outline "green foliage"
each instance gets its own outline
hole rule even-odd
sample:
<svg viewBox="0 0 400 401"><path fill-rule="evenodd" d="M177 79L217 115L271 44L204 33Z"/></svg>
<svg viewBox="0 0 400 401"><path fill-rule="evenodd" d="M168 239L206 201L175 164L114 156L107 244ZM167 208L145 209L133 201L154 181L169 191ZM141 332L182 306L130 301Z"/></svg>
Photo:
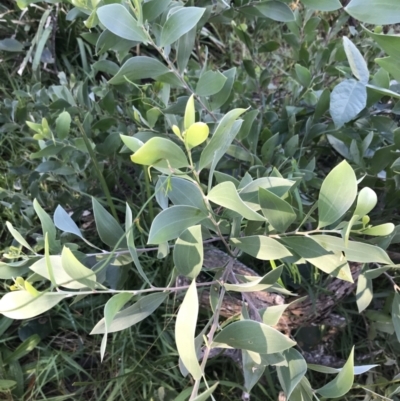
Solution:
<svg viewBox="0 0 400 401"><path fill-rule="evenodd" d="M366 346L351 339L342 352L348 359L341 370L308 365L296 347L298 343L274 328L288 305L275 305L259 312L247 302L240 315L220 324L222 302L232 292L246 293L256 291L290 294L302 282L314 296L320 272L353 283L349 261L364 264L357 285L355 304L373 329L368 332L369 340L400 339L399 289L388 272L397 268L386 250L399 242L397 219L400 135L396 122L399 106L388 99L399 99L399 38L394 32L382 33L381 27L345 26L350 16L362 23L387 25L400 22L398 2L350 1L343 11L339 0L267 1L136 1L50 3L41 8L32 7L33 0L16 3L38 22L36 31L26 38L21 30L0 41L0 53L24 53L18 75L32 73L36 83L17 83L13 75L1 108L1 132L13 134L25 147L17 153L18 144L2 142L7 174L2 179L0 198L5 210L2 218L8 231L0 268L4 291L0 304L0 313L9 319L32 319L54 308L72 310L83 300L98 298L104 313L90 334L103 334L99 355L104 362L114 339L110 334L127 329L143 331L139 323L158 326L154 338L163 342L161 355L179 362L180 372L191 377L174 379L167 397L162 383L152 399L205 400L219 391L206 370L213 348L235 348L242 354L245 391L255 391L268 373L272 393L271 374L275 375L288 400L312 399L314 393L326 398L344 397L349 391L360 394L353 375L366 372L378 365L354 366L355 354ZM196 282L203 269L205 241L219 243L231 260L214 273L208 283ZM232 262L246 253L261 270L260 277L252 279L232 272ZM55 49L50 35L57 34L56 19L60 30L75 26L73 51ZM0 383L0 390L22 398L23 382L9 368ZM32 351L41 340L33 335L2 360L7 364ZM201 287L209 288L212 311L205 320L199 313ZM377 392L395 397L397 390L389 387L399 379L392 375ZM168 316L176 314L174 329L158 328L165 310ZM325 374L338 373L332 381L321 385L310 370ZM181 300L178 313L167 308L174 295ZM191 279L190 285L173 284L179 274ZM382 307L377 300L384 296L388 301ZM376 280L386 276L389 286ZM156 250L158 258L145 255ZM47 77L47 65L55 67ZM218 386L235 387L222 381Z"/></svg>

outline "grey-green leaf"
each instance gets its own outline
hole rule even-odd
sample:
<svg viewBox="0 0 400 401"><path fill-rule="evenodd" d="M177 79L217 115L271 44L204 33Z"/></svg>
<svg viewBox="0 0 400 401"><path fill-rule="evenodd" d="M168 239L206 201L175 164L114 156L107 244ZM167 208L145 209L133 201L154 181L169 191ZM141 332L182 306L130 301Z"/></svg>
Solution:
<svg viewBox="0 0 400 401"><path fill-rule="evenodd" d="M266 17L279 22L287 22L294 21L294 15L292 11L288 5L280 1L271 0L273 1L266 1L259 3L255 3L255 6L260 13Z"/></svg>
<svg viewBox="0 0 400 401"><path fill-rule="evenodd" d="M243 320L227 325L221 332L216 335L212 344L212 347L232 347L238 349L243 349L263 354L269 354L281 352L294 346L296 343L278 331L262 323L247 320Z"/></svg>
<svg viewBox="0 0 400 401"><path fill-rule="evenodd" d="M353 79L348 79L335 86L331 94L330 101L330 113L337 129L341 127L346 123L352 120L365 108L367 99L367 92L365 84L364 84Z"/></svg>
<svg viewBox="0 0 400 401"><path fill-rule="evenodd" d="M290 204L285 201L273 193L267 190L260 187L259 190L259 202L262 212L267 219L270 224L280 233L285 232L288 227L296 220L296 214Z"/></svg>
<svg viewBox="0 0 400 401"><path fill-rule="evenodd" d="M345 36L343 38L343 44L346 55L353 74L359 81L365 84L369 82L369 72L366 61L360 52L350 39Z"/></svg>
<svg viewBox="0 0 400 401"><path fill-rule="evenodd" d="M190 206L178 205L180 206L173 206L164 210L156 216L152 223L149 235L148 244L159 244L177 238L183 231L199 222L207 217L202 211L194 207Z"/></svg>
<svg viewBox="0 0 400 401"><path fill-rule="evenodd" d="M230 111L222 118L209 142L204 149L201 155L200 160L199 171L208 166L212 163L216 165L216 164L221 158L229 147L235 137L230 134L233 132L232 128L237 118L247 110L243 109L235 109ZM236 135L238 131L234 134Z"/></svg>
<svg viewBox="0 0 400 401"><path fill-rule="evenodd" d="M196 380L200 379L202 375L202 371L198 362L195 344L195 333L199 308L199 304L196 283L194 279L186 294L178 313L175 328L175 339L179 355L185 367L193 377Z"/></svg>
<svg viewBox="0 0 400 401"><path fill-rule="evenodd" d="M345 9L351 16L365 23L377 25L395 24L400 22L400 3L396 0L368 0L367 7L365 0L352 0Z"/></svg>
<svg viewBox="0 0 400 401"><path fill-rule="evenodd" d="M373 299L373 295L372 280L366 276L363 271L358 278L356 294L356 300L359 313L363 312L369 305Z"/></svg>
<svg viewBox="0 0 400 401"><path fill-rule="evenodd" d="M324 1L318 0L301 0L301 2L309 8L320 11L334 11L342 7L341 1L337 0L322 0Z"/></svg>
<svg viewBox="0 0 400 401"><path fill-rule="evenodd" d="M110 31L114 34L124 39L146 43L148 39L147 35L142 27L139 26L138 23L125 7L120 4L108 4L97 9L97 15L101 23Z"/></svg>
<svg viewBox="0 0 400 401"><path fill-rule="evenodd" d="M126 80L133 81L150 78L154 79L160 76L169 72L169 70L166 66L156 59L151 57L143 56L137 56L129 59L124 63L117 73L109 82L116 85L126 83Z"/></svg>
<svg viewBox="0 0 400 401"><path fill-rule="evenodd" d="M298 351L293 348L290 349L285 351L284 350L283 355L287 362L288 366L277 366L277 372L279 380L284 391L287 399L289 400L292 393L295 387L299 384L301 380L305 375L307 371L307 364L304 358Z"/></svg>
<svg viewBox="0 0 400 401"><path fill-rule="evenodd" d="M392 309L391 314L392 312L392 320L395 331L398 341L400 341L400 295L396 290L392 303Z"/></svg>
<svg viewBox="0 0 400 401"><path fill-rule="evenodd" d="M207 71L201 75L196 87L195 93L200 96L210 96L215 94L219 92L223 87L227 79L228 78L218 71Z"/></svg>
<svg viewBox="0 0 400 401"><path fill-rule="evenodd" d="M215 186L209 193L207 197L211 201L217 204L226 208L234 211L238 213L245 218L249 220L258 221L265 221L265 218L247 206L242 200L239 196L237 190L232 182L227 181L222 183Z"/></svg>
<svg viewBox="0 0 400 401"><path fill-rule="evenodd" d="M357 195L357 181L353 168L345 161L343 161L331 171L325 179L321 187L318 201L319 219L319 228L325 227L339 220L348 210L352 205Z"/></svg>
<svg viewBox="0 0 400 401"><path fill-rule="evenodd" d="M164 301L167 297L169 293L155 293L140 298L140 300L131 306L117 313L109 327L107 332L110 333L120 331L130 327L145 319L155 311ZM103 317L95 326L90 334L104 334L106 331L105 324L105 320Z"/></svg>
<svg viewBox="0 0 400 401"><path fill-rule="evenodd" d="M341 397L347 393L351 388L353 384L354 380L354 346L346 363L343 368L340 372L335 379L316 391L321 395L329 399Z"/></svg>
<svg viewBox="0 0 400 401"><path fill-rule="evenodd" d="M188 228L182 233L176 241L173 253L173 259L176 267L180 275L183 275L192 279L196 278L200 272L202 267L204 254L201 227L199 224Z"/></svg>
<svg viewBox="0 0 400 401"><path fill-rule="evenodd" d="M100 238L105 244L112 248L116 245L121 238L125 236L124 231L120 225L108 211L94 198L92 198L92 203L94 214L95 221L97 230ZM124 237L119 246L120 247L127 247L125 238Z"/></svg>
<svg viewBox="0 0 400 401"><path fill-rule="evenodd" d="M28 319L39 315L50 309L57 304L69 295L54 293L42 293L36 296L26 291L12 291L3 296L0 301L0 314L12 319Z"/></svg>
<svg viewBox="0 0 400 401"><path fill-rule="evenodd" d="M292 255L288 249L284 246L274 239L270 238L266 236L248 236L250 237L235 238L231 238L230 241L234 246L256 258L262 260L272 260L284 258Z"/></svg>
<svg viewBox="0 0 400 401"><path fill-rule="evenodd" d="M160 46L164 47L171 44L176 41L182 36L196 26L205 11L205 8L191 7L183 7L177 11L172 14L167 20L162 28L160 39Z"/></svg>

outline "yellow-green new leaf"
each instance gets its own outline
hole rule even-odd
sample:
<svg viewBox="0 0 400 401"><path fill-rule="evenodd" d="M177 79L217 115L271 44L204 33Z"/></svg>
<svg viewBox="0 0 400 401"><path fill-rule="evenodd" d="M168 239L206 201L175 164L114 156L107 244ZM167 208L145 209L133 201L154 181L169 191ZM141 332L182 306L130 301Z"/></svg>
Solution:
<svg viewBox="0 0 400 401"><path fill-rule="evenodd" d="M187 159L182 149L173 142L167 139L158 137L153 137L135 152L131 157L131 159L134 163L148 166L153 165L162 160L167 160L170 166L174 168L178 168L187 167L189 164Z"/></svg>
<svg viewBox="0 0 400 401"><path fill-rule="evenodd" d="M351 388L353 384L354 380L354 346L345 365L336 378L321 388L316 390L320 395L329 399L341 397L347 393Z"/></svg>
<svg viewBox="0 0 400 401"><path fill-rule="evenodd" d="M191 95L188 100L186 105L184 117L184 129L187 130L191 125L195 123L195 110L194 95Z"/></svg>
<svg viewBox="0 0 400 401"><path fill-rule="evenodd" d="M361 232L363 235L378 236L386 236L391 234L395 228L394 224L390 223L385 223L387 224L383 224L362 230Z"/></svg>
<svg viewBox="0 0 400 401"><path fill-rule="evenodd" d="M200 380L202 373L198 360L195 345L195 331L197 322L199 306L196 284L194 279L186 294L178 313L175 328L175 339L179 356L185 367L193 377L196 380Z"/></svg>
<svg viewBox="0 0 400 401"><path fill-rule="evenodd" d="M187 129L185 136L185 142L188 149L191 149L205 142L209 135L209 129L208 125L202 122L198 122L193 124Z"/></svg>
<svg viewBox="0 0 400 401"><path fill-rule="evenodd" d="M231 182L227 181L217 185L210 191L208 195L208 199L218 205L234 211L238 213L243 217L249 220L258 221L265 221L266 219L262 216L247 206L242 200L239 196L234 184Z"/></svg>
<svg viewBox="0 0 400 401"><path fill-rule="evenodd" d="M14 291L4 295L0 301L0 314L12 319L28 319L39 315L50 309L63 299L68 295L53 293L42 293L36 296L27 291Z"/></svg>
<svg viewBox="0 0 400 401"><path fill-rule="evenodd" d="M376 205L377 203L377 196L375 192L371 189L369 187L366 187L362 188L358 195L357 200L356 211L355 209L354 215L358 215L361 218L371 212Z"/></svg>

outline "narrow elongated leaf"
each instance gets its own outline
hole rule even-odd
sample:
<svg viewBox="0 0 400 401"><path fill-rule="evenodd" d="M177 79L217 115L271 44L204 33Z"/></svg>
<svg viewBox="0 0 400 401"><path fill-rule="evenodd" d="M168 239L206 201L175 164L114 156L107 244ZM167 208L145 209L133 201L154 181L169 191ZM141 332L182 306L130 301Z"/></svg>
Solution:
<svg viewBox="0 0 400 401"><path fill-rule="evenodd" d="M141 147L131 156L131 160L135 163L148 166L153 165L163 160L167 161L171 167L176 168L187 167L189 163L182 149L169 139L157 137L153 137Z"/></svg>
<svg viewBox="0 0 400 401"><path fill-rule="evenodd" d="M114 218L95 198L92 198L92 203L94 215L96 226L99 236L104 243L110 247L114 247L118 242L125 234L123 229ZM120 244L120 247L126 247L126 239L124 238Z"/></svg>
<svg viewBox="0 0 400 401"><path fill-rule="evenodd" d="M207 217L201 210L191 206L173 206L159 213L152 223L149 235L148 244L160 244L176 238L186 229L198 223Z"/></svg>
<svg viewBox="0 0 400 401"><path fill-rule="evenodd" d="M36 296L27 291L12 291L3 296L0 301L0 314L12 319L28 319L40 315L59 303L63 299L68 295L53 293L43 293Z"/></svg>
<svg viewBox="0 0 400 401"><path fill-rule="evenodd" d="M362 0L352 0L345 9L351 16L363 22L378 25L395 24L400 22L400 3L396 0L368 0L368 7L366 7L366 3Z"/></svg>
<svg viewBox="0 0 400 401"><path fill-rule="evenodd" d="M58 138L63 139L67 138L70 132L71 118L70 114L65 111L61 113L60 114L56 120L56 130Z"/></svg>
<svg viewBox="0 0 400 401"><path fill-rule="evenodd" d="M217 387L219 383L220 382L217 382L205 391L193 399L193 401L204 401L208 400Z"/></svg>
<svg viewBox="0 0 400 401"><path fill-rule="evenodd" d="M316 391L324 397L329 398L334 398L341 397L347 393L351 388L353 384L354 380L354 347L353 347L348 359L342 370L340 372L335 379Z"/></svg>
<svg viewBox="0 0 400 401"><path fill-rule="evenodd" d="M277 366L277 372L279 380L287 398L289 400L292 393L295 387L299 384L301 380L305 375L307 371L307 364L302 355L295 349L291 348L283 352L283 354L287 362L288 366Z"/></svg>
<svg viewBox="0 0 400 401"><path fill-rule="evenodd" d="M183 72L186 68L195 45L196 33L196 27L194 27L185 34L181 36L178 42L177 49L177 63L179 71Z"/></svg>
<svg viewBox="0 0 400 401"><path fill-rule="evenodd" d="M372 263L393 264L386 252L383 249L373 245L354 241L349 241L347 246L342 238L325 235L313 235L312 238L329 251L345 253L347 261L350 261L362 263Z"/></svg>
<svg viewBox="0 0 400 401"><path fill-rule="evenodd" d="M10 222L6 222L6 225L10 233L17 242L29 250L33 253L35 253L31 247L18 231L14 228Z"/></svg>
<svg viewBox="0 0 400 401"><path fill-rule="evenodd" d="M207 197L208 199L216 204L239 213L240 215L249 220L258 221L265 221L265 218L247 206L242 200L239 196L237 190L232 182L227 181L222 183L215 186L209 193Z"/></svg>
<svg viewBox="0 0 400 401"><path fill-rule="evenodd" d="M176 241L173 253L173 257L175 265L180 275L183 275L192 279L196 278L200 272L202 267L204 254L202 237L200 224L195 226L190 227L183 232Z"/></svg>
<svg viewBox="0 0 400 401"><path fill-rule="evenodd" d="M359 313L363 312L369 305L373 299L373 295L372 280L369 278L363 272L359 275L357 284L356 297L357 305Z"/></svg>
<svg viewBox="0 0 400 401"><path fill-rule="evenodd" d="M150 281L144 271L141 265L135 245L134 241L133 222L132 212L128 204L126 204L125 228L127 238L126 239L129 252L136 268L138 272L145 282L147 282L150 286L152 285Z"/></svg>
<svg viewBox="0 0 400 401"><path fill-rule="evenodd" d="M133 296L133 294L125 293L121 293L115 295L108 300L104 308L105 333L101 346L101 360L103 360L105 352L105 348L108 331L115 316L121 309Z"/></svg>
<svg viewBox="0 0 400 401"><path fill-rule="evenodd" d="M108 329L108 333L120 331L130 327L145 319L153 313L164 301L167 297L169 293L155 293L140 298L140 300L131 306L117 313L114 318ZM105 326L105 319L103 318L95 326L90 334L104 334L106 329Z"/></svg>
<svg viewBox="0 0 400 401"><path fill-rule="evenodd" d="M288 227L296 220L297 216L290 204L285 201L271 192L260 187L259 190L259 203L263 214L267 219L270 224L279 232L281 233L285 232Z"/></svg>
<svg viewBox="0 0 400 401"><path fill-rule="evenodd" d="M361 53L360 52L350 39L344 36L343 39L343 44L346 55L353 74L359 81L365 84L369 82L369 71L366 63Z"/></svg>
<svg viewBox="0 0 400 401"><path fill-rule="evenodd" d="M234 109L227 113L222 119L218 125L211 139L203 151L200 158L199 171L211 164L216 165L221 158L225 153L237 133L232 130L234 124L238 117L245 112L245 109Z"/></svg>
<svg viewBox="0 0 400 401"><path fill-rule="evenodd" d="M184 129L187 130L191 125L195 123L195 110L194 95L191 95L188 100L186 105L184 117Z"/></svg>
<svg viewBox="0 0 400 401"><path fill-rule="evenodd" d="M267 308L260 310L260 314L262 319L264 323L270 326L274 326L277 325L285 310L290 306L303 301L307 297L301 297L303 298L299 298L292 302L287 304L268 306Z"/></svg>
<svg viewBox="0 0 400 401"><path fill-rule="evenodd" d="M314 240L314 236L310 237L300 236L294 236L290 237L285 237L280 239L281 242L291 250L309 262L328 274L346 281L353 282L351 271L346 259L341 251L332 252L326 249Z"/></svg>
<svg viewBox="0 0 400 401"><path fill-rule="evenodd" d="M391 314L392 312L392 320L395 331L398 341L400 341L400 295L396 290L392 303L392 309Z"/></svg>
<svg viewBox="0 0 400 401"><path fill-rule="evenodd" d="M301 2L309 8L320 11L334 11L342 7L341 1L337 0L322 0L324 1L318 0L301 0Z"/></svg>
<svg viewBox="0 0 400 401"><path fill-rule="evenodd" d="M90 288L94 289L96 285L96 276L93 270L87 268L78 261L71 251L71 250L64 246L61 257L62 265L65 272L76 281Z"/></svg>
<svg viewBox="0 0 400 401"><path fill-rule="evenodd" d="M247 320L243 320L230 324L217 334L212 344L212 347L222 347L220 348L232 347L238 349L243 349L263 354L269 354L281 352L294 346L296 343L278 331L262 323Z"/></svg>
<svg viewBox="0 0 400 401"><path fill-rule="evenodd" d="M196 26L205 11L205 8L191 7L184 7L179 10L173 13L167 20L162 28L160 40L160 46L165 47L163 46L169 45L178 40L182 36Z"/></svg>
<svg viewBox="0 0 400 401"><path fill-rule="evenodd" d="M197 84L195 91L197 95L202 96L208 96L213 95L219 92L223 87L227 79L228 78L218 71L208 71L202 74Z"/></svg>
<svg viewBox="0 0 400 401"><path fill-rule="evenodd" d="M121 309L134 295L129 293L123 292L124 293L117 294L108 300L104 307L104 315L105 331L106 335L108 331L115 316Z"/></svg>
<svg viewBox="0 0 400 401"><path fill-rule="evenodd" d="M56 285L71 289L78 289L87 288L87 285L81 283L74 280L63 268L62 259L61 255L48 255L48 261L46 261L46 258L42 258L32 264L29 268L34 272L41 276L46 278L47 280L51 280L49 269L47 263L49 263L53 274Z"/></svg>
<svg viewBox="0 0 400 401"><path fill-rule="evenodd" d="M245 384L246 391L249 393L254 386L259 380L265 370L265 366L262 363L261 356L257 353L245 350L242 350L242 360L243 372Z"/></svg>
<svg viewBox="0 0 400 401"><path fill-rule="evenodd" d="M230 241L234 246L256 258L262 260L271 260L280 259L285 257L292 256L289 250L284 246L274 239L264 236L248 236L250 237L235 238L231 238Z"/></svg>
<svg viewBox="0 0 400 401"><path fill-rule="evenodd" d="M41 222L43 236L48 235L48 239L51 253L58 253L60 250L60 245L56 241L56 228L51 218L44 210L40 205L36 199L35 199L33 203L34 208Z"/></svg>
<svg viewBox="0 0 400 401"><path fill-rule="evenodd" d="M294 21L294 15L292 11L288 5L280 1L271 0L273 1L266 1L259 3L255 3L255 6L260 13L266 17L276 21L283 22L287 22Z"/></svg>
<svg viewBox="0 0 400 401"><path fill-rule="evenodd" d="M301 64L296 64L295 67L296 74L298 82L303 86L303 87L308 88L310 84L312 79L310 71L306 68L300 65Z"/></svg>
<svg viewBox="0 0 400 401"><path fill-rule="evenodd" d="M196 283L194 279L186 294L178 313L175 328L175 339L179 355L185 367L196 381L202 377L202 372L197 357L195 346L195 332L197 321L199 306Z"/></svg>
<svg viewBox="0 0 400 401"><path fill-rule="evenodd" d="M236 73L236 69L235 67L223 72L223 75L227 77L227 79L222 89L217 94L213 95L210 101L211 108L213 111L223 106L228 99L230 95L235 81Z"/></svg>
<svg viewBox="0 0 400 401"><path fill-rule="evenodd" d="M157 18L157 17L165 11L171 2L171 0L153 0L143 3L142 5L143 13L143 21L147 21L150 22Z"/></svg>
<svg viewBox="0 0 400 401"><path fill-rule="evenodd" d="M321 187L318 201L319 219L319 223L318 227L321 228L331 224L338 220L346 213L353 203L357 195L357 180L354 171L346 161L343 161L331 171L325 179Z"/></svg>
<svg viewBox="0 0 400 401"><path fill-rule="evenodd" d="M240 196L251 209L257 211L261 209L259 202L259 188L267 189L270 192L280 197L287 193L291 187L296 183L293 181L278 177L264 177L255 180L246 185L245 187L240 190Z"/></svg>
<svg viewBox="0 0 400 401"><path fill-rule="evenodd" d="M246 283L236 284L231 284L225 283L224 286L227 291L252 292L257 291L261 291L271 287L278 281L281 275L284 266L281 266L271 271L262 277L256 279Z"/></svg>
<svg viewBox="0 0 400 401"><path fill-rule="evenodd" d="M114 34L124 39L146 43L148 39L147 35L142 27L139 26L137 22L124 6L120 4L108 4L97 9L97 15L101 23L110 31Z"/></svg>
<svg viewBox="0 0 400 401"><path fill-rule="evenodd" d="M73 234L83 239L83 236L81 232L76 224L65 210L59 205L58 205L55 212L53 217L55 226L64 232Z"/></svg>
<svg viewBox="0 0 400 401"><path fill-rule="evenodd" d="M367 96L366 85L353 79L348 79L335 86L330 97L330 113L337 129L341 127L346 123L354 119L366 106Z"/></svg>
<svg viewBox="0 0 400 401"><path fill-rule="evenodd" d="M156 59L151 57L143 56L137 56L129 59L125 62L113 78L108 82L111 84L119 85L127 82L127 80L132 81L143 79L152 78L154 79L162 75L167 74L170 70L166 66Z"/></svg>

